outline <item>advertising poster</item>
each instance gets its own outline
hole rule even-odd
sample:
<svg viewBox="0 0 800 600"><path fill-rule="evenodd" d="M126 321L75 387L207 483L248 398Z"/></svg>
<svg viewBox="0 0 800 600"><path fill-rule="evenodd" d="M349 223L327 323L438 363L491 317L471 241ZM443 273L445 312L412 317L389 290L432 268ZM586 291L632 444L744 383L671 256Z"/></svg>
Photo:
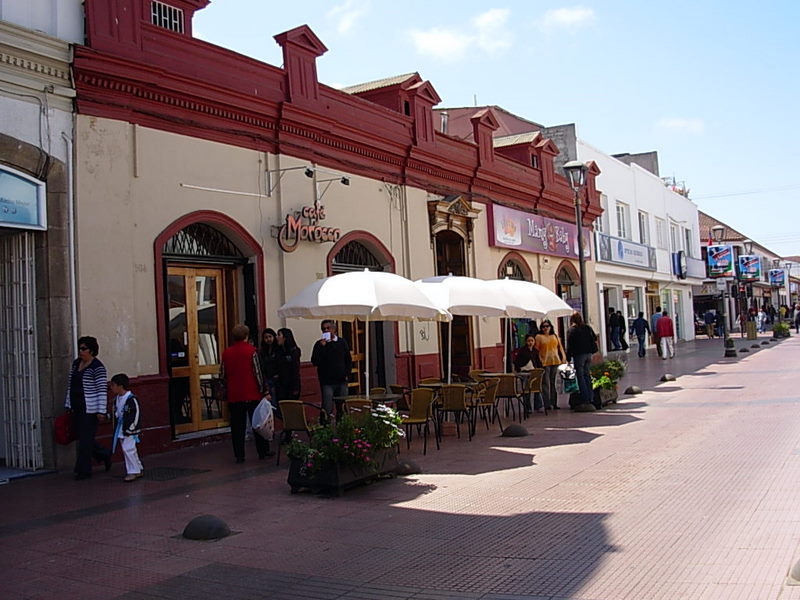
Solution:
<svg viewBox="0 0 800 600"><path fill-rule="evenodd" d="M740 255L738 258L739 274L741 281L755 281L761 279L761 264L759 256L751 255Z"/></svg>
<svg viewBox="0 0 800 600"><path fill-rule="evenodd" d="M730 245L713 245L708 247L707 251L708 269L708 274L710 278L721 277L734 277L733 247Z"/></svg>
<svg viewBox="0 0 800 600"><path fill-rule="evenodd" d="M785 284L785 271L782 269L771 269L769 272L769 282L772 287L783 287Z"/></svg>

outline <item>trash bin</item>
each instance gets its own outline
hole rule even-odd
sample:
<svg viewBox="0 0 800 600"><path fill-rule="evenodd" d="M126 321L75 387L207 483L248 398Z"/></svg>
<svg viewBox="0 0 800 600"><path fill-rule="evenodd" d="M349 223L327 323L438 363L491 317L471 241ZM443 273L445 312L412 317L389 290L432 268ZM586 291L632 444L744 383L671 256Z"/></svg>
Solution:
<svg viewBox="0 0 800 600"><path fill-rule="evenodd" d="M746 339L751 340L757 340L757 329L756 325L757 325L755 321L746 321Z"/></svg>

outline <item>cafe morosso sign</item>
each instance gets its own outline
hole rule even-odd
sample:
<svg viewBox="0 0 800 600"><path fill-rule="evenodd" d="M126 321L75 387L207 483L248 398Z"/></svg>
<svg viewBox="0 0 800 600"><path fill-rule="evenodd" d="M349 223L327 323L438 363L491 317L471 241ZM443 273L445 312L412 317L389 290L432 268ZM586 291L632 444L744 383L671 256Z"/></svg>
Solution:
<svg viewBox="0 0 800 600"><path fill-rule="evenodd" d="M338 228L324 226L320 223L326 219L326 210L320 203L312 206L303 206L300 211L295 211L286 215L284 223L279 227L273 228L281 249L286 252L294 252L301 241L321 243L339 241L342 231Z"/></svg>

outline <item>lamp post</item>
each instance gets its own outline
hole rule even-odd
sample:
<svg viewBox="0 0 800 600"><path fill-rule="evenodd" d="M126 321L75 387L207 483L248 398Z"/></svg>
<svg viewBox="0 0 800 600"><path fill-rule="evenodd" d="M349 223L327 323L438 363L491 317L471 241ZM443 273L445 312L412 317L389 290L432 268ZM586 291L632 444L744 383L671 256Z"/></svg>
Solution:
<svg viewBox="0 0 800 600"><path fill-rule="evenodd" d="M574 160L566 163L563 168L574 194L574 201L578 243L578 254L580 285L581 312L584 323L588 323L588 312L586 286L585 261L584 252L584 243L582 229L582 216L580 193L586 182L586 175L588 168L586 164L580 161Z"/></svg>
<svg viewBox="0 0 800 600"><path fill-rule="evenodd" d="M773 286L774 292L773 305L777 312L779 320L779 324L782 323L782 317L780 309L780 287L777 285ZM772 260L773 270L777 270L780 269L780 258L776 258ZM773 277L773 281L775 280Z"/></svg>
<svg viewBox="0 0 800 600"><path fill-rule="evenodd" d="M729 335L727 319L727 313L726 308L727 300L730 294L730 278L725 277L725 289L723 294L721 311L722 315L724 346L724 357L730 357L735 358L737 356L733 339ZM711 234L716 244L721 244L724 239L725 227L721 225L716 225L711 228Z"/></svg>

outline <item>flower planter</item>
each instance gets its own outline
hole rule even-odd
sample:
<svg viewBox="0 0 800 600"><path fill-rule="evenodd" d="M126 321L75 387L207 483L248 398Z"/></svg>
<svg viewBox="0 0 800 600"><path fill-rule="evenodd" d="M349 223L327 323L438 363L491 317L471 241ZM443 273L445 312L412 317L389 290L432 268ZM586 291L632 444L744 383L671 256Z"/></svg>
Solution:
<svg viewBox="0 0 800 600"><path fill-rule="evenodd" d="M616 403L618 399L618 391L616 386L612 389L606 389L600 388L593 390L594 394L594 406L599 409L612 403Z"/></svg>
<svg viewBox="0 0 800 600"><path fill-rule="evenodd" d="M322 468L310 476L301 473L302 460L295 458L291 459L288 477L288 481L293 494L303 489L310 489L313 493L328 492L341 496L344 490L364 482L383 476L393 474L398 466L398 457L397 447L390 448L380 448L376 450L371 465L355 465L330 462L325 463Z"/></svg>

